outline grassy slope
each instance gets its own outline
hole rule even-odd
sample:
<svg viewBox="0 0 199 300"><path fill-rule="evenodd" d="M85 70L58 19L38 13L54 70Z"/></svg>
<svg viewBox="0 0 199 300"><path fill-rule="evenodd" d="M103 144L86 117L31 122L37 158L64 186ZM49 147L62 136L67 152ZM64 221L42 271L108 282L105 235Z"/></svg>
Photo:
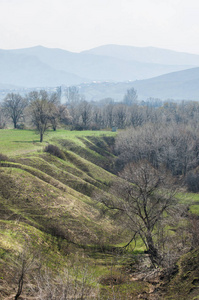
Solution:
<svg viewBox="0 0 199 300"><path fill-rule="evenodd" d="M165 290L162 294L162 299L169 299L167 300L175 299L190 300L199 299L199 248L197 248L192 251L188 253L181 257L177 264L177 270L175 274L170 279L169 283L166 284L164 290Z"/></svg>
<svg viewBox="0 0 199 300"><path fill-rule="evenodd" d="M70 151L66 152L67 159L65 161L58 158L47 153L40 152L41 148L46 142L42 145L38 144L34 144L34 132L30 131L22 131L4 130L1 135L1 153L9 153L14 162L1 163L1 180L5 194L2 198L2 204L10 211L10 215L14 211L18 215L23 216L23 219L37 225L40 228L50 228L55 221L57 230L63 231L63 226L68 226L70 233L70 240L75 241L80 243L84 241L97 242L100 238L96 235L96 231L101 232L105 231L108 237L114 230L114 226L107 219L100 220L99 208L91 201L89 197L95 190L106 189L110 182L114 180L114 176L95 164ZM56 143L63 140L74 146L78 147L78 151L82 150L84 158L92 152L92 160L96 155L96 160L103 165L107 158L96 152L86 147L83 138L90 135L99 136L103 134L99 132L72 132L60 131L56 133L50 131L47 136L46 141ZM106 156L112 156L106 150ZM63 150L67 151L66 147L62 146ZM12 186L7 182L12 181ZM37 146L39 151L35 152ZM112 135L109 132L105 135ZM17 189L17 199L15 194ZM5 198L9 198L9 203Z"/></svg>
<svg viewBox="0 0 199 300"><path fill-rule="evenodd" d="M94 191L107 190L108 186L115 180L115 176L104 169L109 169L114 158L110 151L113 140L114 134L110 132L70 132L66 131L50 132L46 135L44 143L40 144L37 135L32 131L2 130L0 137L1 153L9 156L9 162L1 162L0 171L0 270L1 274L0 279L0 294L3 299L12 293L12 288L16 289L16 284L13 280L12 275L17 266L17 257L25 249L28 244L32 251L38 250L43 255L42 264L50 267L52 272L56 272L57 266L64 266L71 255L84 252L86 246L86 259L95 271L96 275L95 281L98 282L101 275L108 274L112 263L112 254L96 256L94 249L104 248L104 245L124 242L118 224L108 217L101 216L99 205L92 201L90 197ZM52 143L59 146L65 153L66 160L62 160L42 151L46 143ZM137 283L130 283L132 293L136 291ZM109 289L100 297L107 298L110 293ZM28 293L25 287L24 293Z"/></svg>
<svg viewBox="0 0 199 300"><path fill-rule="evenodd" d="M115 180L115 176L107 171L111 170L115 158L111 152L115 133L107 132L70 132L62 130L55 132L49 131L42 144L38 142L38 137L33 131L4 130L0 131L0 152L9 156L9 162L1 162L0 171L0 269L1 273L0 280L0 296L5 297L11 293L11 288L8 283L12 281L12 274L16 268L15 260L28 243L32 251L37 248L44 258L42 260L43 264L49 266L53 272L65 265L69 257L75 253L83 254L84 258L95 272L95 281L99 282L102 275L109 277L111 272L117 278L122 278L123 284L116 287L121 299L136 298L138 294L148 290L147 284L141 284L137 282L130 282L122 277L118 267L126 263L112 253L102 254L92 250L102 248L108 244L121 245L128 241L128 235L123 240L118 223L107 217L101 216L98 204L92 201L90 197L94 191L107 190L110 184ZM62 160L42 151L48 142L54 144L64 151L66 159ZM182 201L191 204L191 212L198 213L198 195L188 195ZM107 299L113 297L113 291L111 285L107 287L102 286L101 299ZM176 291L170 285L168 289L171 295L175 295ZM12 285L16 288L16 283Z"/></svg>

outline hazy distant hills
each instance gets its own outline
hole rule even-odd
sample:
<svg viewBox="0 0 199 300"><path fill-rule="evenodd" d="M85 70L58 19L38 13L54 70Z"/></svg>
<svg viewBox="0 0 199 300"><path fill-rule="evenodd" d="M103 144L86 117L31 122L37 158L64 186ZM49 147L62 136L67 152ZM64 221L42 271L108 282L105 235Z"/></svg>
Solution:
<svg viewBox="0 0 199 300"><path fill-rule="evenodd" d="M105 55L98 55L84 52L80 53L75 53L64 50L47 48L40 46L36 47L31 48L16 50L12 50L11 54L12 53L29 56L33 56L40 60L43 63L47 65L56 70L68 72L76 75L82 78L87 78L84 80L80 80L79 83L85 81L118 81L133 80L149 78L173 71L189 68L185 65L172 65L148 63L138 61L130 59L129 60ZM62 84L68 84L66 79L59 83ZM113 51L114 54L114 48Z"/></svg>
<svg viewBox="0 0 199 300"><path fill-rule="evenodd" d="M134 47L130 46L112 45L106 45L95 48L82 52L83 53L106 56L129 61L132 60L139 62L146 63L150 63L166 65L178 65L199 66L199 55L192 54L180 52L176 52L176 51L158 48L152 47Z"/></svg>
<svg viewBox="0 0 199 300"><path fill-rule="evenodd" d="M80 92L85 95L87 99L92 100L98 100L110 97L118 101L122 100L125 93L127 89L134 87L137 91L140 100L145 100L150 97L159 98L164 100L168 99L183 100L194 100L199 101L199 67L190 69L171 73L153 78L145 80L140 80L132 82L114 83L110 83L106 82L102 83L97 83L88 85L84 84L80 86Z"/></svg>
<svg viewBox="0 0 199 300"><path fill-rule="evenodd" d="M37 56L33 55L24 54L16 51L4 50L0 50L0 83L2 84L19 86L23 87L52 86L60 85L60 83L65 82L69 84L77 84L81 82L85 80L76 75L68 73L67 71L58 70L47 64L41 61Z"/></svg>
<svg viewBox="0 0 199 300"><path fill-rule="evenodd" d="M194 68L182 71L176 72L171 73L154 78L146 80L138 81L134 82L133 85L136 89L141 99L144 99L150 96L152 97L156 97L164 99L169 98L179 100L177 99L191 100L195 100L199 101L199 67Z"/></svg>
<svg viewBox="0 0 199 300"><path fill-rule="evenodd" d="M130 86L134 86L137 90L140 98L154 97L183 99L187 98L198 99L198 69L192 67L199 67L199 55L178 52L150 47L144 48L126 46L110 45L103 46L79 53L75 53L60 49L55 49L38 46L30 48L11 50L0 50L0 89L12 88L13 86L34 88L35 87L55 87L61 85L81 85L81 90L88 99L101 99L107 97L112 97L117 100L121 100L126 89ZM96 84L92 81L101 82ZM132 83L126 81L136 81Z"/></svg>
<svg viewBox="0 0 199 300"><path fill-rule="evenodd" d="M147 55L151 58L151 48L143 48L139 55L136 47L116 46L106 46L79 53L75 53L64 50L47 48L40 46L29 48L14 50L0 50L0 83L28 87L36 87L55 86L64 84L67 85L75 85L83 82L100 81L119 81L136 80L149 78L175 71L186 69L199 63L199 56L195 55L187 54L187 60L181 60L177 59L178 55L173 51L168 51L168 57L166 56L167 50L152 48L156 52L152 58L146 59ZM165 52L163 60L162 52ZM99 50L104 53L98 54ZM127 48L129 55L126 55Z"/></svg>

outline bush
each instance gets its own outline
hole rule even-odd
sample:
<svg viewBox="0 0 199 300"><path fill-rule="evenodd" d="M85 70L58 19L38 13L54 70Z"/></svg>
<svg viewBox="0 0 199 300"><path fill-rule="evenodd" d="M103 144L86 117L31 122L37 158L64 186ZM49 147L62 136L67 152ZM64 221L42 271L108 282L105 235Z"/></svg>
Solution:
<svg viewBox="0 0 199 300"><path fill-rule="evenodd" d="M0 129L4 129L6 126L6 124L4 123L0 123Z"/></svg>
<svg viewBox="0 0 199 300"><path fill-rule="evenodd" d="M18 129L22 130L26 129L25 126L25 124L21 123L22 124L17 124L16 129Z"/></svg>
<svg viewBox="0 0 199 300"><path fill-rule="evenodd" d="M0 161L8 161L8 157L5 155L1 153L0 154Z"/></svg>
<svg viewBox="0 0 199 300"><path fill-rule="evenodd" d="M84 129L84 127L83 126L79 124L76 124L71 127L71 131L83 131Z"/></svg>
<svg viewBox="0 0 199 300"><path fill-rule="evenodd" d="M121 273L122 274L111 274L105 275L101 278L100 279L100 284L104 285L107 286L105 285L111 286L124 284L127 280L126 276Z"/></svg>
<svg viewBox="0 0 199 300"><path fill-rule="evenodd" d="M63 152L56 146L51 144L49 144L49 145L45 147L44 152L50 153L51 154L61 159L65 160L65 156Z"/></svg>

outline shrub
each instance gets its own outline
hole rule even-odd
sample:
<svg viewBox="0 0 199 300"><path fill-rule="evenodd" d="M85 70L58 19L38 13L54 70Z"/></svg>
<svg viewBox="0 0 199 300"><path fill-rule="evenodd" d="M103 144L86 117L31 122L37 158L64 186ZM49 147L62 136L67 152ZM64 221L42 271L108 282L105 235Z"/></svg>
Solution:
<svg viewBox="0 0 199 300"><path fill-rule="evenodd" d="M63 152L56 146L51 144L49 144L49 145L45 147L44 152L50 153L51 154L61 159L65 160L65 156Z"/></svg>
<svg viewBox="0 0 199 300"><path fill-rule="evenodd" d="M6 126L6 124L5 123L1 123L0 121L0 129L4 129Z"/></svg>
<svg viewBox="0 0 199 300"><path fill-rule="evenodd" d="M0 154L0 161L8 161L8 157L5 155L1 153Z"/></svg>
<svg viewBox="0 0 199 300"><path fill-rule="evenodd" d="M16 127L16 129L24 130L25 128L25 124L21 123L22 124L17 124Z"/></svg>
<svg viewBox="0 0 199 300"><path fill-rule="evenodd" d="M121 273L119 274L115 273L117 274L112 274L104 275L104 276L100 278L100 284L105 285L112 286L117 285L124 284L127 280L126 276Z"/></svg>
<svg viewBox="0 0 199 300"><path fill-rule="evenodd" d="M79 124L76 124L71 127L71 131L83 131L84 129L84 127L83 126Z"/></svg>

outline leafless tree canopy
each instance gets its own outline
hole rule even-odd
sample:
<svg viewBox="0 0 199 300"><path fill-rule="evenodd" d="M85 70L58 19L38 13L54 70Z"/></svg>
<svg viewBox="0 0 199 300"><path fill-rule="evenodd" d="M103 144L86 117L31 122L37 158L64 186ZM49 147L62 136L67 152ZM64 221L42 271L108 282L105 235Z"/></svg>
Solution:
<svg viewBox="0 0 199 300"><path fill-rule="evenodd" d="M3 111L6 117L12 120L15 129L16 128L19 121L24 121L24 111L28 104L27 100L18 94L10 93L12 94L7 94L7 95L4 100L2 106Z"/></svg>
<svg viewBox="0 0 199 300"><path fill-rule="evenodd" d="M105 195L96 197L100 201L110 210L116 210L120 212L124 223L132 233L132 238L127 245L138 237L140 237L145 245L153 266L158 266L164 263L161 251L157 245L157 237L156 233L159 225L160 227L165 213L169 214L169 210L176 205L175 192L169 186L170 180L166 174L155 169L151 164L146 161L141 161L138 163L129 163L120 174L124 181L117 181L111 188L110 192L113 196L110 198Z"/></svg>
<svg viewBox="0 0 199 300"><path fill-rule="evenodd" d="M144 159L148 161L156 168L162 168L162 166L171 171L173 175L181 175L185 176L189 171L198 165L199 161L199 155L198 148L199 136L198 131L194 128L191 129L188 125L175 125L171 123L166 126L161 124L148 124L144 126L136 128L131 128L119 135L117 139L116 146L121 162L126 163L130 161L137 162Z"/></svg>

